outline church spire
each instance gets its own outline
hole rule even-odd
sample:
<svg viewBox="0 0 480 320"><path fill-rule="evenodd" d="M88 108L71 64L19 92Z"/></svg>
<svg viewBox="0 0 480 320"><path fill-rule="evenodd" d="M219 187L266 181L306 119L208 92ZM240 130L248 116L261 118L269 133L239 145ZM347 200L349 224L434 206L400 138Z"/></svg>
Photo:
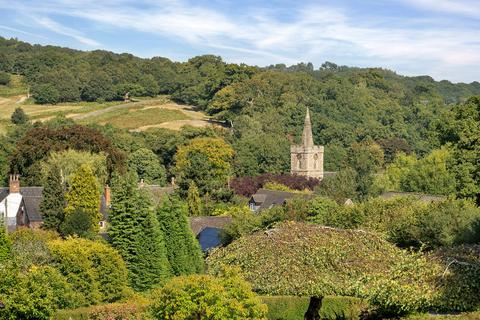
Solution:
<svg viewBox="0 0 480 320"><path fill-rule="evenodd" d="M305 147L312 147L314 146L312 130L310 115L308 107L307 106L307 111L306 113L304 126L302 136L302 145Z"/></svg>

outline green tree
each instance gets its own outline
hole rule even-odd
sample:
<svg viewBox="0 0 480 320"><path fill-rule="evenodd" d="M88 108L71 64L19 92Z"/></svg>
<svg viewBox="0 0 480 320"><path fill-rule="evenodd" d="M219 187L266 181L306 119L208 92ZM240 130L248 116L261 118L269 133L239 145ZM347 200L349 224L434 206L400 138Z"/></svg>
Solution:
<svg viewBox="0 0 480 320"><path fill-rule="evenodd" d="M65 197L67 204L64 210L66 218L67 219L68 215L73 213L78 210L81 210L91 216L92 231L98 231L99 223L102 218L100 211L100 194L98 182L93 173L91 168L87 165L81 165L73 175L71 179L71 183Z"/></svg>
<svg viewBox="0 0 480 320"><path fill-rule="evenodd" d="M82 209L77 209L65 216L64 220L61 224L59 230L60 234L64 237L72 236L76 236L85 238L94 239L96 235L95 230L92 225L92 217L89 213Z"/></svg>
<svg viewBox="0 0 480 320"><path fill-rule="evenodd" d="M190 184L188 191L187 197L188 211L190 216L201 216L202 214L202 207L201 200L199 194L198 189L193 181Z"/></svg>
<svg viewBox="0 0 480 320"><path fill-rule="evenodd" d="M18 107L17 107L11 116L11 122L14 124L19 125L27 123L29 119L28 117L22 108Z"/></svg>
<svg viewBox="0 0 480 320"><path fill-rule="evenodd" d="M231 163L234 152L230 145L220 138L195 138L188 145L180 147L177 152L175 157L176 163L176 169L179 185L183 195L186 195L191 181L194 181L198 188L201 195L209 194L220 199L226 196L228 199L227 185L231 172Z"/></svg>
<svg viewBox="0 0 480 320"><path fill-rule="evenodd" d="M60 98L60 94L56 88L51 84L41 84L31 89L36 103L43 104L54 104L58 103Z"/></svg>
<svg viewBox="0 0 480 320"><path fill-rule="evenodd" d="M477 161L480 157L480 145L478 142L480 135L480 127L478 124L480 121L480 96L476 96L471 98L463 104L458 105L452 110L447 127L443 133L443 140L452 144L453 150L453 162L450 168L455 175L457 183L456 186L458 196L473 199L480 204L480 168Z"/></svg>
<svg viewBox="0 0 480 320"><path fill-rule="evenodd" d="M152 75L143 75L139 81L139 84L143 87L145 91L145 95L152 97L156 96L159 92L159 88L158 84L155 79Z"/></svg>
<svg viewBox="0 0 480 320"><path fill-rule="evenodd" d="M208 275L194 275L178 277L173 279L162 288L155 291L152 298L153 302L148 311L154 319L196 319L200 320L245 319L266 320L267 308L255 294L251 290L251 286L239 276L231 273L219 277L215 277Z"/></svg>
<svg viewBox="0 0 480 320"><path fill-rule="evenodd" d="M8 238L5 224L4 219L1 215L0 217L0 264L6 261L10 256L11 244L9 238Z"/></svg>
<svg viewBox="0 0 480 320"><path fill-rule="evenodd" d="M112 100L115 96L115 91L112 82L111 77L106 73L102 71L95 71L90 74L89 78L85 84L82 88L81 92L81 96L82 100L89 101L95 101L100 99L107 100Z"/></svg>
<svg viewBox="0 0 480 320"><path fill-rule="evenodd" d="M117 249L122 256L127 266L130 282L133 288L139 291L148 290L165 282L171 275L170 265L167 256L167 252L164 235L153 211L150 197L143 191L138 189L135 174L129 174L124 176L119 176L113 181L112 196L112 205L109 215L109 226L108 233L113 247Z"/></svg>
<svg viewBox="0 0 480 320"><path fill-rule="evenodd" d="M49 230L59 231L59 228L64 219L64 211L66 203L65 198L65 192L63 182L60 174L60 170L56 167L51 167L46 176L43 186L42 199L40 205L40 212L42 213L43 221L42 228Z"/></svg>
<svg viewBox="0 0 480 320"><path fill-rule="evenodd" d="M9 85L11 80L11 75L3 71L0 71L0 85Z"/></svg>
<svg viewBox="0 0 480 320"><path fill-rule="evenodd" d="M366 299L383 314L403 314L429 308L437 294L434 281L443 270L439 265L428 262L422 257L400 250L377 235L358 230L344 230L303 223L286 222L266 231L261 231L242 238L219 250L214 251L207 260L209 273L214 273L225 265L240 267L245 279L251 283L254 291L260 294L311 296L310 304L305 315L305 320L320 319L319 312L323 297L327 295L355 296Z"/></svg>
<svg viewBox="0 0 480 320"><path fill-rule="evenodd" d="M128 164L129 168L137 174L139 179L143 179L146 183L150 184L154 184L165 185L166 181L166 171L160 162L159 158L155 154L152 150L145 148L140 148L131 154L128 159Z"/></svg>
<svg viewBox="0 0 480 320"><path fill-rule="evenodd" d="M188 212L187 206L180 200L174 197L169 198L165 198L163 202L157 211L157 217L164 235L168 240L166 243L168 259L172 268L172 271L175 276L186 275L195 273L199 273L203 271L203 256L198 242L195 238L190 228L187 216Z"/></svg>

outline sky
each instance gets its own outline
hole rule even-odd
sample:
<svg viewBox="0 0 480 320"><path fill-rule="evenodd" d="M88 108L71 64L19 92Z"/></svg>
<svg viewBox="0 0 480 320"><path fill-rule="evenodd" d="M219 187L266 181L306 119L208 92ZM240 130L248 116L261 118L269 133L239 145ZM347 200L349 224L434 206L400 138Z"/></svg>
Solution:
<svg viewBox="0 0 480 320"><path fill-rule="evenodd" d="M102 49L117 52L127 52L142 57L162 56L177 61L185 61L196 55L209 54L221 55L224 61L262 66L279 63L294 64L301 62L312 62L317 69L325 60L341 65L364 67L380 67L393 70L402 75L429 75L438 80L446 79L455 82L480 81L480 0L299 0L295 1L277 0L264 1L188 0L0 0L0 36L13 37L32 43L49 44L84 50Z"/></svg>

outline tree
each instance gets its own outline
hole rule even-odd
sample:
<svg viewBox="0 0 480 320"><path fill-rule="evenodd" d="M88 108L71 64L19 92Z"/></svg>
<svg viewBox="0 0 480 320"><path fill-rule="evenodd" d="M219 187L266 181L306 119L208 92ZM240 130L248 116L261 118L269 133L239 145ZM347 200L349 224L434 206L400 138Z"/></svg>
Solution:
<svg viewBox="0 0 480 320"><path fill-rule="evenodd" d="M144 291L164 283L171 275L170 265L168 260L164 234L152 209L152 205L148 195L137 188L136 175L128 174L124 176L117 176L113 183L112 194L112 206L108 216L110 224L108 232L113 247L117 249L122 256L127 266L131 285L135 290Z"/></svg>
<svg viewBox="0 0 480 320"><path fill-rule="evenodd" d="M96 235L95 230L93 227L92 218L91 214L82 209L77 209L65 216L64 220L59 227L59 231L61 235L65 238L71 236L75 236L85 238L94 239Z"/></svg>
<svg viewBox="0 0 480 320"><path fill-rule="evenodd" d="M153 302L148 311L154 319L196 319L200 320L241 319L245 319L266 320L267 308L255 294L251 290L251 286L240 277L231 273L217 277L206 275L193 275L174 278L162 288L155 291L152 295Z"/></svg>
<svg viewBox="0 0 480 320"><path fill-rule="evenodd" d="M240 267L245 279L251 283L255 292L262 294L311 296L310 304L305 316L306 320L319 319L319 311L324 295L341 295L365 298L383 313L402 314L429 308L436 293L433 281L443 270L437 264L431 264L421 257L402 251L374 234L358 230L344 230L302 223L286 222L266 231L261 231L235 241L228 246L212 253L207 260L209 272L214 273L225 265Z"/></svg>
<svg viewBox="0 0 480 320"><path fill-rule="evenodd" d="M325 177L316 189L315 191L320 195L328 197L334 200L338 203L343 204L347 198L348 199L356 198L357 194L357 187L356 180L357 174L352 168L346 168L339 171L332 177Z"/></svg>
<svg viewBox="0 0 480 320"><path fill-rule="evenodd" d="M27 123L29 119L28 117L22 108L18 107L17 107L13 113L11 117L11 122L14 124L19 125Z"/></svg>
<svg viewBox="0 0 480 320"><path fill-rule="evenodd" d="M31 89L36 103L43 104L55 104L59 101L60 97L60 94L56 88L51 84L41 84Z"/></svg>
<svg viewBox="0 0 480 320"><path fill-rule="evenodd" d="M59 231L59 228L64 219L64 209L66 204L65 197L65 191L59 168L52 165L48 171L43 186L42 199L40 205L40 212L42 213L43 221L42 228L49 230Z"/></svg>
<svg viewBox="0 0 480 320"><path fill-rule="evenodd" d="M4 262L10 257L11 245L10 241L7 235L6 228L3 217L0 216L0 264Z"/></svg>
<svg viewBox="0 0 480 320"><path fill-rule="evenodd" d="M140 148L131 154L128 159L128 167L132 170L137 174L139 179L143 179L147 184L152 184L165 185L166 181L166 170L161 164L159 159L152 150L145 148Z"/></svg>
<svg viewBox="0 0 480 320"><path fill-rule="evenodd" d="M67 221L68 215L72 214L78 210L80 210L89 215L91 219L91 231L98 231L99 223L102 218L100 211L100 194L98 182L93 173L91 168L87 165L81 165L73 175L71 179L71 183L65 197L67 204L64 210Z"/></svg>
<svg viewBox="0 0 480 320"><path fill-rule="evenodd" d="M146 75L142 76L139 82L142 87L144 88L146 97L147 96L153 97L156 96L159 92L159 87L155 79L152 75Z"/></svg>
<svg viewBox="0 0 480 320"><path fill-rule="evenodd" d="M65 189L69 187L72 176L81 165L87 165L94 170L94 174L100 185L104 185L106 182L108 177L107 162L107 157L104 152L95 153L88 151L69 149L50 153L47 159L41 163L43 180L47 179L50 172L56 170L58 175L60 175L61 183Z"/></svg>
<svg viewBox="0 0 480 320"><path fill-rule="evenodd" d="M179 148L175 157L176 163L176 169L179 185L184 195L185 195L192 180L197 185L200 195L209 194L220 199L226 195L227 191L227 185L231 172L231 163L234 152L230 145L220 138L195 138L187 145Z"/></svg>
<svg viewBox="0 0 480 320"><path fill-rule="evenodd" d="M480 146L478 142L480 135L480 129L478 125L480 121L480 96L476 96L471 98L463 104L457 105L452 111L449 119L451 119L443 133L443 141L452 144L453 150L453 162L450 168L455 175L457 183L456 185L457 195L461 197L474 199L477 203L480 203L480 168L476 160L480 158Z"/></svg>
<svg viewBox="0 0 480 320"><path fill-rule="evenodd" d="M0 71L0 85L8 85L10 83L11 79L11 75L3 71Z"/></svg>
<svg viewBox="0 0 480 320"><path fill-rule="evenodd" d="M95 101L100 99L107 100L105 101L111 100L115 97L115 93L112 82L111 77L103 71L96 71L91 73L86 83L83 87L81 91L81 96L82 100L89 101Z"/></svg>
<svg viewBox="0 0 480 320"><path fill-rule="evenodd" d="M201 216L202 214L202 210L200 197L198 191L198 189L193 181L190 184L188 191L187 197L188 211L190 216Z"/></svg>
<svg viewBox="0 0 480 320"><path fill-rule="evenodd" d="M157 211L157 217L164 235L168 240L166 243L168 259L172 268L172 271L175 276L186 275L195 273L199 273L203 271L203 256L198 242L195 238L190 228L187 216L188 212L185 204L175 197L165 198L163 202Z"/></svg>

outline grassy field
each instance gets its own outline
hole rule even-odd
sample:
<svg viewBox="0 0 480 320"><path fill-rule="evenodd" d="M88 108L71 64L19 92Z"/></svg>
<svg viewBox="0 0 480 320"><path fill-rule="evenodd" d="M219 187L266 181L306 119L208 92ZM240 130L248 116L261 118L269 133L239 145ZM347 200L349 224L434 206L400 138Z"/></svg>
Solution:
<svg viewBox="0 0 480 320"><path fill-rule="evenodd" d="M27 88L18 76L13 76L10 86L0 86L0 134L4 134L11 125L10 120L11 115L17 107L21 107L27 114L32 121L45 121L58 116L64 116L70 118L79 123L84 124L96 123L101 124L110 124L122 128L139 131L160 127L178 130L184 125L205 126L209 124L208 119L204 113L197 111L192 107L177 104L171 101L168 96L160 96L153 98L141 98L134 102L124 103L123 101L62 103L55 105L39 105L34 103L33 99L27 99Z"/></svg>

